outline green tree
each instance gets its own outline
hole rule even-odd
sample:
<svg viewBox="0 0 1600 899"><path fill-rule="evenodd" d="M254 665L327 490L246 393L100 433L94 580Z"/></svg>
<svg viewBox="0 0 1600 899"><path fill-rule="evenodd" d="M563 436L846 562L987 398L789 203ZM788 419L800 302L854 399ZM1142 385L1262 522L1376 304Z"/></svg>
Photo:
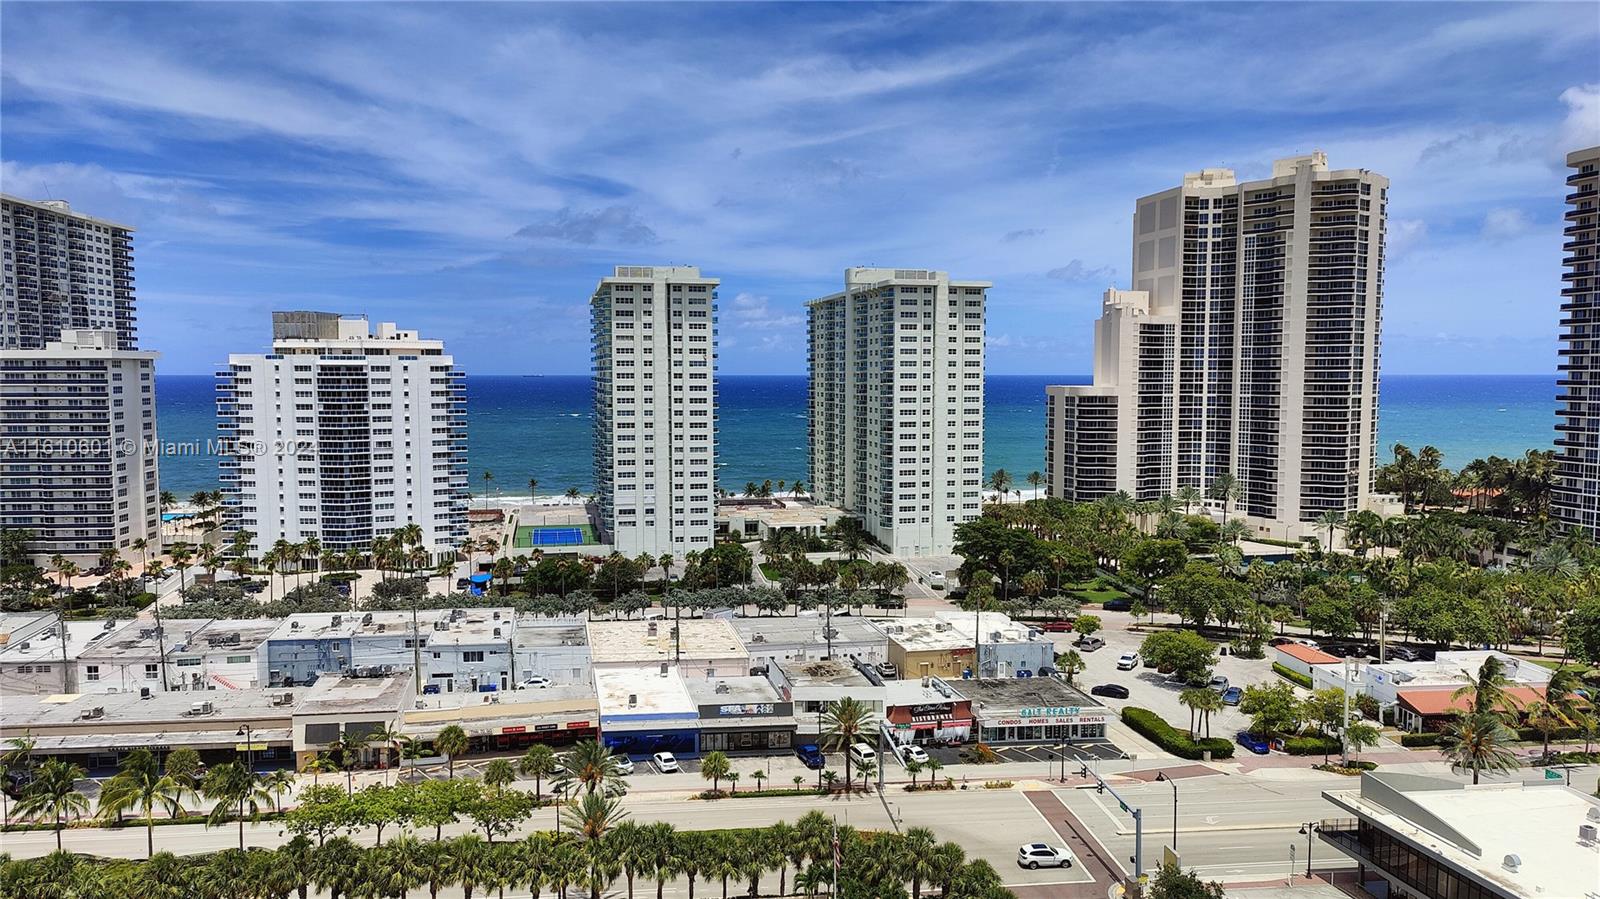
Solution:
<svg viewBox="0 0 1600 899"><path fill-rule="evenodd" d="M1056 660L1058 669L1069 684L1073 684L1075 676L1083 671L1086 666L1086 662L1078 651L1070 649L1058 655Z"/></svg>
<svg viewBox="0 0 1600 899"><path fill-rule="evenodd" d="M1182 571L1188 559L1187 549L1181 540L1171 539L1144 539L1132 544L1124 555L1122 561L1124 568L1141 582L1146 596L1157 581Z"/></svg>
<svg viewBox="0 0 1600 899"><path fill-rule="evenodd" d="M1226 895L1223 885L1217 882L1203 882L1193 872L1185 873L1177 865L1162 864L1152 879L1145 893L1146 899L1222 899Z"/></svg>
<svg viewBox="0 0 1600 899"><path fill-rule="evenodd" d="M1187 683L1203 683L1209 676L1216 659L1215 646L1195 631L1179 631L1163 631L1146 636L1141 643L1140 654L1145 661L1164 671L1171 671Z"/></svg>
<svg viewBox="0 0 1600 899"><path fill-rule="evenodd" d="M456 757L466 752L469 745L469 739L464 729L457 725L452 724L444 727L434 739L434 749L447 757L449 778L454 779L454 764Z"/></svg>
<svg viewBox="0 0 1600 899"><path fill-rule="evenodd" d="M1269 684L1245 686L1239 707L1241 712L1251 717L1251 732L1266 738L1295 732L1300 724L1301 708L1292 686L1286 683L1280 682Z"/></svg>
<svg viewBox="0 0 1600 899"><path fill-rule="evenodd" d="M239 849L244 849L244 826L247 819L254 820L259 817L261 804L271 799L255 774L238 762L218 764L208 770L201 784L201 793L215 803L208 817L207 826L222 824L231 815L236 816L238 824Z"/></svg>
<svg viewBox="0 0 1600 899"><path fill-rule="evenodd" d="M502 790L515 781L515 772L510 761L503 759L493 759L485 766L483 778L483 782L497 791Z"/></svg>
<svg viewBox="0 0 1600 899"><path fill-rule="evenodd" d="M552 776L558 769L555 753L548 745L541 743L529 748L519 762L519 770L526 776L532 776L535 780L535 799L542 799L542 782L544 778Z"/></svg>
<svg viewBox="0 0 1600 899"><path fill-rule="evenodd" d="M1077 617L1074 621L1074 629L1083 636L1088 637L1102 630L1103 625L1102 620L1099 616L1085 614Z"/></svg>
<svg viewBox="0 0 1600 899"><path fill-rule="evenodd" d="M731 769L730 761L726 754L720 751L712 751L704 756L701 761L701 769L702 779L713 780L713 792L720 792L720 780L729 776Z"/></svg>
<svg viewBox="0 0 1600 899"><path fill-rule="evenodd" d="M1471 770L1473 784L1478 784L1481 771L1506 773L1518 768L1518 762L1511 746L1517 736L1507 727L1502 716L1489 712L1473 712L1461 716L1446 726L1441 736L1440 745L1442 753L1451 764L1453 771Z"/></svg>
<svg viewBox="0 0 1600 899"><path fill-rule="evenodd" d="M1452 695L1452 700L1466 699L1471 715L1495 714L1510 721L1517 716L1518 702L1511 690L1512 683L1505 673L1504 664L1497 655L1490 655L1485 658L1474 680L1456 690Z"/></svg>
<svg viewBox="0 0 1600 899"><path fill-rule="evenodd" d="M586 740L578 743L569 751L560 755L557 761L557 776L562 782L580 784L587 793L602 791L608 795L617 795L625 791L625 787L618 757L597 740Z"/></svg>
<svg viewBox="0 0 1600 899"><path fill-rule="evenodd" d="M62 848L62 830L66 821L86 813L89 806L88 800L78 789L77 782L87 775L82 767L56 759L48 759L35 769L34 779L28 784L14 808L16 816L34 820L53 820L58 853Z"/></svg>
<svg viewBox="0 0 1600 899"><path fill-rule="evenodd" d="M155 810L162 809L171 819L182 816L181 797L184 789L168 775L163 774L152 753L146 749L137 749L124 758L119 767L119 771L102 786L98 802L98 811L102 818L120 819L123 812L132 809L139 811L145 822L147 834L147 858L154 857L153 840Z"/></svg>
<svg viewBox="0 0 1600 899"><path fill-rule="evenodd" d="M509 834L533 813L536 806L532 795L520 790L510 789L497 792L483 792L467 806L466 812L478 828L483 830L488 841L493 844L495 836Z"/></svg>
<svg viewBox="0 0 1600 899"><path fill-rule="evenodd" d="M846 793L850 791L852 758L848 750L856 742L856 738L865 732L870 724L872 714L864 703L847 696L830 703L823 715L823 731L825 744L830 748L843 753L846 767L845 775Z"/></svg>

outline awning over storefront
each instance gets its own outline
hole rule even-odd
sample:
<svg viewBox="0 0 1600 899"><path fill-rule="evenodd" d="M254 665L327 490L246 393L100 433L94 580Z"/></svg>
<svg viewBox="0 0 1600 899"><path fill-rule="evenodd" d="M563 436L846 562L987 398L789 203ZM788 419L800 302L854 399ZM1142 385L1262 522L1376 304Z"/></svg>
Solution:
<svg viewBox="0 0 1600 899"><path fill-rule="evenodd" d="M81 734L53 736L46 735L35 738L35 751L43 753L60 752L127 752L139 749L162 751L188 747L198 750L227 749L243 746L244 739L230 731L206 731L202 732L161 732ZM288 747L292 741L291 731L285 728L252 729L251 738L253 744L281 744Z"/></svg>

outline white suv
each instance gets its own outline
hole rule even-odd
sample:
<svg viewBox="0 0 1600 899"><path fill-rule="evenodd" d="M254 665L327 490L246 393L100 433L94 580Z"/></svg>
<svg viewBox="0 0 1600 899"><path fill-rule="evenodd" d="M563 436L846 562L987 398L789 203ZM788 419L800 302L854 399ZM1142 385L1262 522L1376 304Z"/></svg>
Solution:
<svg viewBox="0 0 1600 899"><path fill-rule="evenodd" d="M852 744L849 750L852 758L857 764L876 762L876 753L874 749L866 744L857 742Z"/></svg>
<svg viewBox="0 0 1600 899"><path fill-rule="evenodd" d="M1140 656L1135 652L1124 652L1119 657L1116 666L1118 670L1132 670L1140 665Z"/></svg>
<svg viewBox="0 0 1600 899"><path fill-rule="evenodd" d="M1019 847L1018 866L1036 870L1041 867L1051 867L1068 868L1072 867L1074 858L1071 852L1064 847L1053 847L1043 843L1031 843Z"/></svg>

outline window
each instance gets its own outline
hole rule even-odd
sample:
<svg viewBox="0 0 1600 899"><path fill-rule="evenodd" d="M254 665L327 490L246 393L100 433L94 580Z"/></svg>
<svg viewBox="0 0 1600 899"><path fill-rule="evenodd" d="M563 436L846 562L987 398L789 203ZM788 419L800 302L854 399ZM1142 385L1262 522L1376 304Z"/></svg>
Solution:
<svg viewBox="0 0 1600 899"><path fill-rule="evenodd" d="M158 679L159 675L159 666L155 663L149 663L144 666L145 679L151 680Z"/></svg>
<svg viewBox="0 0 1600 899"><path fill-rule="evenodd" d="M480 662L484 661L484 651L465 651L462 656L464 662Z"/></svg>
<svg viewBox="0 0 1600 899"><path fill-rule="evenodd" d="M93 682L100 680L100 671L98 665L86 665L86 680Z"/></svg>

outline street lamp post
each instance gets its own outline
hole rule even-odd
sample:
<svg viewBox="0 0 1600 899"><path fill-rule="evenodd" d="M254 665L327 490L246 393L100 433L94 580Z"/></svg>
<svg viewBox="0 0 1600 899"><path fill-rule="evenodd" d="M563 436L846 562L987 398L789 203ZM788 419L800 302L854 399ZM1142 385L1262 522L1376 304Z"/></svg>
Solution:
<svg viewBox="0 0 1600 899"><path fill-rule="evenodd" d="M1312 876L1313 856L1313 843L1314 835L1320 831L1320 825L1316 822L1307 822L1299 828L1299 833L1307 836L1307 863L1305 875L1309 880Z"/></svg>
<svg viewBox="0 0 1600 899"><path fill-rule="evenodd" d="M1173 798L1174 818L1172 828L1172 848L1175 853L1177 849L1178 821L1179 800L1178 791L1175 779L1167 777L1164 772L1159 772L1155 781L1168 783L1171 787L1173 792Z"/></svg>
<svg viewBox="0 0 1600 899"><path fill-rule="evenodd" d="M250 724L243 724L236 733L236 736L242 736L245 738L247 762L247 772L253 773L253 732Z"/></svg>

